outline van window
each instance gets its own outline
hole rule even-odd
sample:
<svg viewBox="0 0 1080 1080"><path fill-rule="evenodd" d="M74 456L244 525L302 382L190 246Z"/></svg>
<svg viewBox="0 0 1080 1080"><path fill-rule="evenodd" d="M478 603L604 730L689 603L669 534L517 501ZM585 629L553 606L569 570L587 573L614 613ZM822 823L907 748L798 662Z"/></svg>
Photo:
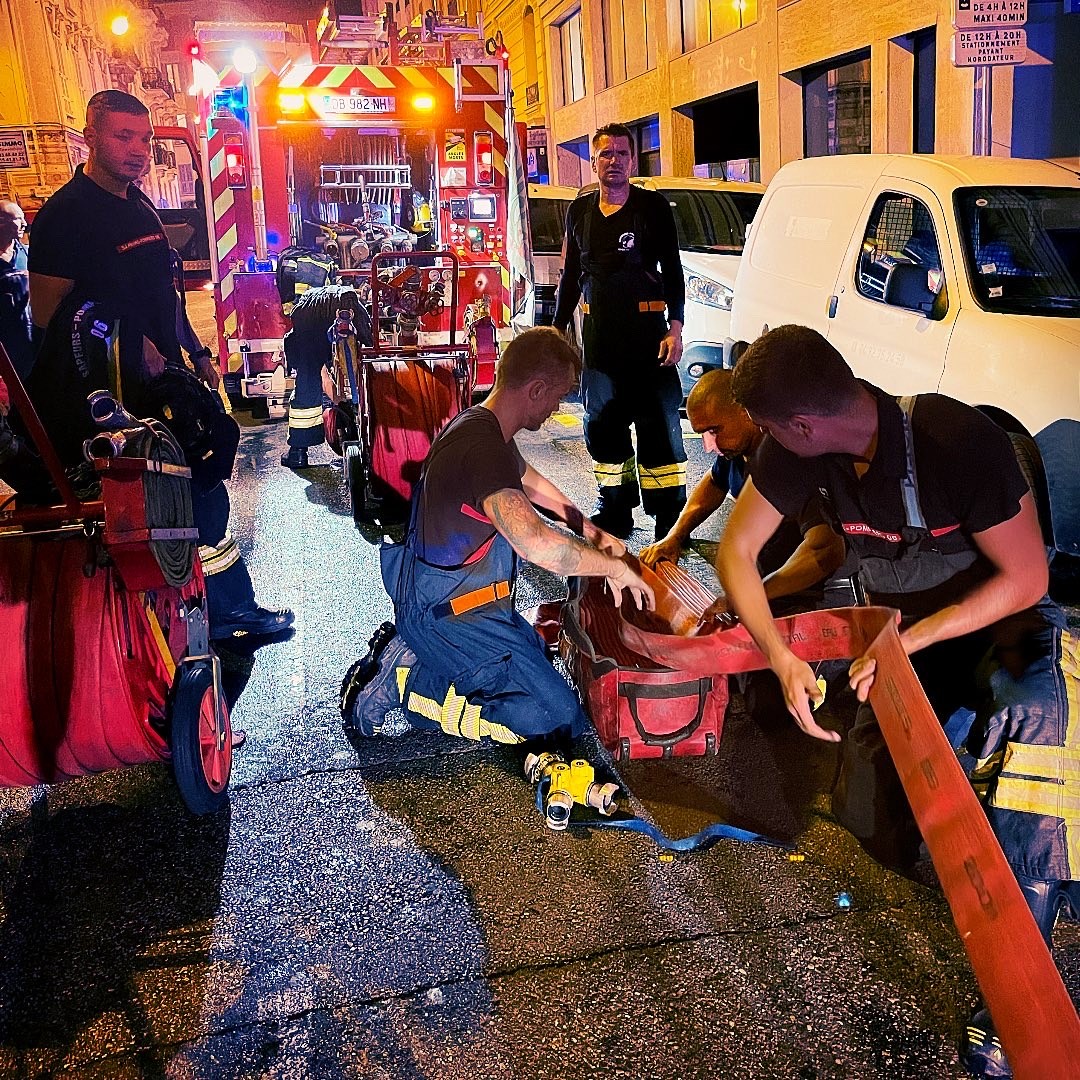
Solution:
<svg viewBox="0 0 1080 1080"><path fill-rule="evenodd" d="M876 301L896 304L889 290L890 279L898 275L897 266L914 265L927 270L927 276L919 280L933 296L940 292L943 283L941 257L931 214L923 202L908 194L890 192L880 195L871 213L863 239L856 277L856 285L860 294ZM906 301L896 306L911 307Z"/></svg>
<svg viewBox="0 0 1080 1080"><path fill-rule="evenodd" d="M709 190L663 189L674 215L681 250L708 253L740 255L744 248L747 227L757 210L763 196L756 192L725 192Z"/></svg>
<svg viewBox="0 0 1080 1080"><path fill-rule="evenodd" d="M985 187L959 189L954 196L966 266L974 297L981 307L990 311L1072 317L1080 317L1080 188Z"/></svg>
<svg viewBox="0 0 1080 1080"><path fill-rule="evenodd" d="M533 254L560 254L562 249L567 211L570 205L570 200L532 197L529 201L529 214Z"/></svg>

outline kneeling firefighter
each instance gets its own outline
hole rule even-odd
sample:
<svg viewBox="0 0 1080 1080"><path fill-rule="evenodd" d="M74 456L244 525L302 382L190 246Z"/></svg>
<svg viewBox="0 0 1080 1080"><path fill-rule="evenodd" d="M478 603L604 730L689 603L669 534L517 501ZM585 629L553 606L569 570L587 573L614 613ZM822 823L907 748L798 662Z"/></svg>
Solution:
<svg viewBox="0 0 1080 1080"><path fill-rule="evenodd" d="M324 377L332 363L332 347L327 335L341 309L351 312L356 346L372 345L370 317L356 292L347 286L325 285L308 289L297 296L292 306L292 328L284 337L287 366L295 372L295 386L289 408L288 450L281 458L281 465L292 469L308 467L308 450L325 442L328 427L332 438L334 430L333 404L324 392ZM330 414L324 424L324 416Z"/></svg>
<svg viewBox="0 0 1080 1080"><path fill-rule="evenodd" d="M126 329L112 310L91 299L71 293L60 303L49 323L35 367L28 380L26 389L59 458L83 498L95 496L96 476L83 456L83 442L101 431L88 406L88 395L105 389L133 415L155 417L167 426L181 447L192 473L191 492L195 526L199 531L199 551L206 582L211 635L212 639L263 637L289 629L294 614L286 609L273 611L258 606L246 564L228 530L230 503L225 481L231 474L239 439L239 429L220 399L182 361L167 360L163 373L149 377L142 362L142 331L136 325L129 336L138 346L130 348ZM56 496L47 475L16 420L18 451L0 473L16 490L21 502L49 502Z"/></svg>

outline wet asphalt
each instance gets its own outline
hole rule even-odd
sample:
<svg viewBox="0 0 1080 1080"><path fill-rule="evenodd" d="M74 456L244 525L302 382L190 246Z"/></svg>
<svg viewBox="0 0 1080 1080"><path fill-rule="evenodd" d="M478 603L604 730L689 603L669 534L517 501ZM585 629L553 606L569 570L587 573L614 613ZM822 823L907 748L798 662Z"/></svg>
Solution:
<svg viewBox="0 0 1080 1080"><path fill-rule="evenodd" d="M279 466L286 426L238 414L244 429L233 485L233 528L263 603L296 610L296 633L258 650L222 652L234 719L250 736L235 758L227 811L199 819L184 810L167 765L142 766L47 788L0 791L0 1077L385 1078L448 1080L779 1078L961 1077L955 1046L977 995L975 981L930 868L918 883L880 869L829 816L836 751L798 734L766 693L748 715L741 695L732 699L718 757L630 764L619 774L638 812L679 836L718 818L792 843L794 850L724 841L691 855L665 856L645 837L608 831L547 831L513 750L428 734L350 744L335 704L341 676L391 609L378 577L378 526L353 527L338 461L326 447L312 453L313 467L294 473ZM587 508L592 484L576 406L520 440L526 458ZM1069 922L1056 930L1057 961L1075 1001L1080 999L1080 927ZM516 599L521 609L564 594L559 579L526 567ZM712 523L686 562L704 582L718 523ZM688 440L692 480L708 466L699 440ZM586 756L614 768L595 740L585 740ZM633 548L652 539L640 515Z"/></svg>

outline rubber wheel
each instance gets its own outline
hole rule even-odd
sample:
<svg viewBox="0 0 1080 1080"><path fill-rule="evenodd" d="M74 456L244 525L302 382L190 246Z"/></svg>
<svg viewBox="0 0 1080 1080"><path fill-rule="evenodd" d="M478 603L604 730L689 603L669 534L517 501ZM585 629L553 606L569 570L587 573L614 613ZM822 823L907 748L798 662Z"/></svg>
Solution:
<svg viewBox="0 0 1080 1080"><path fill-rule="evenodd" d="M175 687L170 708L170 743L175 779L181 795L189 810L197 816L212 813L224 806L231 770L231 726L225 701L221 701L225 726L224 746L219 749L214 709L213 674L208 663L184 665Z"/></svg>
<svg viewBox="0 0 1080 1080"><path fill-rule="evenodd" d="M1033 496L1044 541L1049 548L1053 546L1052 524L1050 519L1048 487L1040 452L1034 439L1024 433L1010 432L1008 433L1016 457L1029 488Z"/></svg>
<svg viewBox="0 0 1080 1080"><path fill-rule="evenodd" d="M367 505L366 490L366 477L360 448L356 446L351 446L346 449L345 468L353 519L355 523L363 520Z"/></svg>

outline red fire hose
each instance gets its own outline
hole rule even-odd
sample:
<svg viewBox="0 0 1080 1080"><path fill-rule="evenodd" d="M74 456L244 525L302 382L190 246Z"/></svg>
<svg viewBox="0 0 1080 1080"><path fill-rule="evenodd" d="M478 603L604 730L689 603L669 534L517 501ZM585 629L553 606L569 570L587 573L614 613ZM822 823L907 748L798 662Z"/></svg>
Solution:
<svg viewBox="0 0 1080 1080"><path fill-rule="evenodd" d="M1080 1019L980 804L947 739L899 640L897 611L868 607L825 610L775 620L793 652L804 660L842 659L868 655L878 661L870 701L939 877L960 936L1016 1077L1049 1080L1075 1078L1080 1060ZM671 563L660 563L655 574L642 570L658 596L656 616L675 632L657 632L620 619L620 635L626 646L667 666L702 675L743 672L769 667L743 626L687 637L713 599L704 588Z"/></svg>

